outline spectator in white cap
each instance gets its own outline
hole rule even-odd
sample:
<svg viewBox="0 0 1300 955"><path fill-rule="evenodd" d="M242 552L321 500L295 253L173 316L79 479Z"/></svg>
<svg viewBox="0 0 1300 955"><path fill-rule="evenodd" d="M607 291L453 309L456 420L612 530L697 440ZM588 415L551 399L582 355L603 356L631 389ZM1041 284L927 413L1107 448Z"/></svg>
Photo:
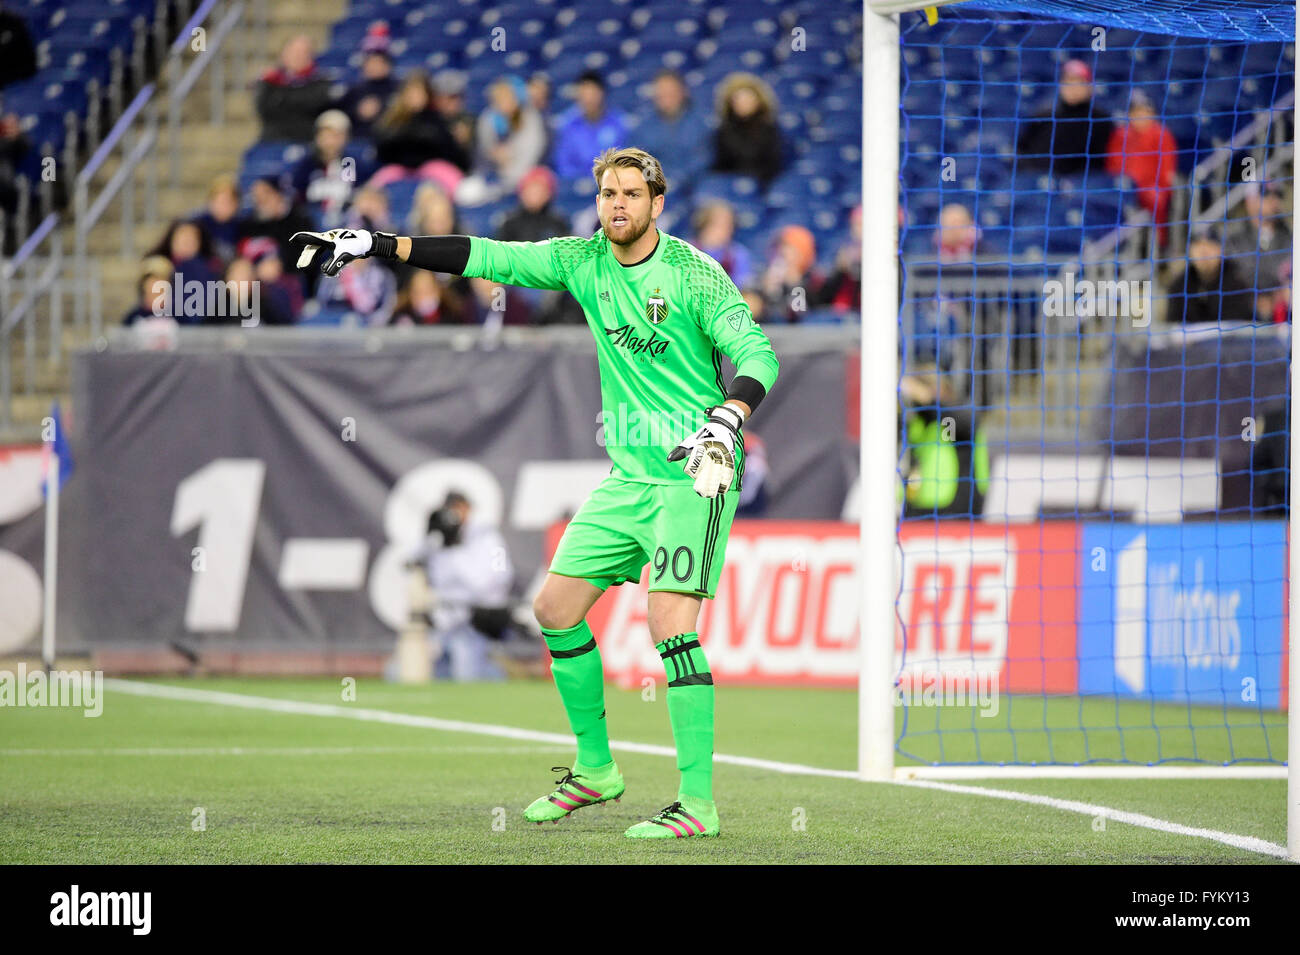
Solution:
<svg viewBox="0 0 1300 955"><path fill-rule="evenodd" d="M476 150L476 120L473 114L466 109L465 95L468 84L467 74L459 70L445 69L434 75L433 82L433 104L436 111L441 116L467 158L461 169L467 173Z"/></svg>
<svg viewBox="0 0 1300 955"><path fill-rule="evenodd" d="M294 166L290 178L296 198L316 221L319 229L331 229L341 225L344 211L359 179L356 158L345 155L351 124L346 114L334 108L317 117L313 149Z"/></svg>

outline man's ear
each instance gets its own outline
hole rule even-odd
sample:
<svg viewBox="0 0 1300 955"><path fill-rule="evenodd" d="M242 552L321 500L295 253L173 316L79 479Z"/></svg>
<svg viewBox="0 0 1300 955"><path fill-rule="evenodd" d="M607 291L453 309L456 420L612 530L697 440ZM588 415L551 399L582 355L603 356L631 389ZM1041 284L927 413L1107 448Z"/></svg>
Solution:
<svg viewBox="0 0 1300 955"><path fill-rule="evenodd" d="M657 219L662 213L665 201L665 196L662 194L658 194L652 201L652 219Z"/></svg>

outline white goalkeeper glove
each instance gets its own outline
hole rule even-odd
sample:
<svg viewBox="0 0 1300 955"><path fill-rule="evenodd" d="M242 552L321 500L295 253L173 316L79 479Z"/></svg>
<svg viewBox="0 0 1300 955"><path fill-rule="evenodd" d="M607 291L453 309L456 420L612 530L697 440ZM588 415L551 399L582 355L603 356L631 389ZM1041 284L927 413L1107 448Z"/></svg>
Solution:
<svg viewBox="0 0 1300 955"><path fill-rule="evenodd" d="M337 275L344 265L354 260L368 257L373 253L374 239L371 233L365 230L335 229L324 233L312 232L297 232L290 239L290 247L302 246L296 265L300 269L308 269L319 261L323 274L331 276Z"/></svg>
<svg viewBox="0 0 1300 955"><path fill-rule="evenodd" d="M696 493L705 498L714 498L730 488L735 472L735 452L744 418L742 412L734 406L725 404L706 409L709 421L701 429L684 440L669 453L667 460L671 462L686 458L685 472L695 479L694 486Z"/></svg>

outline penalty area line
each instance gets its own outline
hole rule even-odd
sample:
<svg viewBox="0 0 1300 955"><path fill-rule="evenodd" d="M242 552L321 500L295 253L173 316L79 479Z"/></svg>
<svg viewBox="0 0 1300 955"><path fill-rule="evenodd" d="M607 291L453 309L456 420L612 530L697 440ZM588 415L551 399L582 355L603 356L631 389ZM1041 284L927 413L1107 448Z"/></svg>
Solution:
<svg viewBox="0 0 1300 955"><path fill-rule="evenodd" d="M296 715L309 715L342 718L567 746L573 744L573 736L499 725L454 720L359 707L238 694L228 692L110 678L104 681L105 688L132 695L220 705ZM1143 814L1037 794L918 779L879 780L888 785L926 789L1026 803L1109 820L1156 831L1214 841L1241 850L1278 858L1287 858L1287 848L1259 838L1183 825ZM859 780L857 772L715 753L714 762L785 774ZM676 749L669 746L612 740L609 747L622 751L676 758Z"/></svg>

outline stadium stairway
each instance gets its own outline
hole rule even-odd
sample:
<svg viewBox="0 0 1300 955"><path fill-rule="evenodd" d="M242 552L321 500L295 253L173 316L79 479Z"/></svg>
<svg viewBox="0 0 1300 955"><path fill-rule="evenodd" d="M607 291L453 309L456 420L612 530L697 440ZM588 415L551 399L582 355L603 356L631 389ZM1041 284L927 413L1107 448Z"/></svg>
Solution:
<svg viewBox="0 0 1300 955"><path fill-rule="evenodd" d="M266 32L250 17L230 40L248 48L248 76L229 80L223 124L211 123L210 81L206 73L189 95L182 109L180 187L170 188L165 117L160 132L160 160L156 220L144 221L150 160L138 167L134 180L134 248L123 252L122 201L115 199L89 237L88 252L101 268L104 328L112 328L135 302L141 258L163 235L170 220L203 207L212 177L222 173L238 173L242 154L257 138L260 130L252 95L252 83L273 62L286 39L301 32L311 37L319 49L326 49L330 26L344 15L347 0L275 0L267 3L268 25ZM38 315L35 373L29 395L20 329L12 338L11 361L13 388L12 427L0 433L0 444L39 441L40 423L57 397L67 407L71 354L92 344L89 329L74 325L74 296L69 290L63 300L62 362L49 363L50 318L43 308ZM75 237L71 207L64 213L63 245L69 275ZM121 167L116 155L97 172L91 191L92 199ZM159 95L165 108L167 79L158 76Z"/></svg>

